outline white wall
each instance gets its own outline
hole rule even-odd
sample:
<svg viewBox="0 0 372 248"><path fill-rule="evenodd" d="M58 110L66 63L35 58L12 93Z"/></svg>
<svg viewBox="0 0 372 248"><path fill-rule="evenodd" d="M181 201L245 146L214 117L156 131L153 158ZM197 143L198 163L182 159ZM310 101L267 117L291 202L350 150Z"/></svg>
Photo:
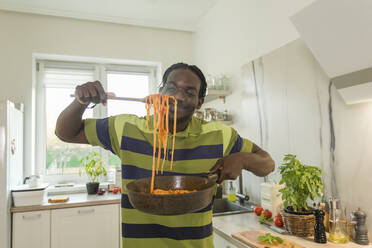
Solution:
<svg viewBox="0 0 372 248"><path fill-rule="evenodd" d="M329 96L328 91L329 79L302 40L298 39L286 45L243 66L243 79L240 86L241 118L239 115L239 125L237 129L244 131L248 128L251 133L256 133L256 142L271 154L276 163L277 169L281 164L285 154L295 154L302 163L321 167L328 176L324 176L327 195L332 195L331 178L333 174L330 167L330 131L328 106ZM260 197L260 189L258 185L248 185L253 196ZM269 175L269 179L278 182L281 176L276 171ZM246 177L248 182L257 181L253 176L247 173ZM250 95L246 92L256 92ZM246 127L245 123L251 124Z"/></svg>
<svg viewBox="0 0 372 248"><path fill-rule="evenodd" d="M257 109L252 108L250 112L242 112L248 105L257 102L251 95L255 94L254 89L240 90L248 87L244 81L245 71L243 66L247 63L300 37L289 19L289 17L315 0L286 0L282 1L268 0L220 0L203 18L199 23L198 28L194 35L194 44L193 49L195 62L205 73L214 75L224 73L231 77L233 94L226 98L226 105L221 101L205 104L205 107L210 106L222 111L227 109L232 113L234 120L234 126L242 136L249 138L264 148L265 144L261 144L261 140L257 115ZM256 201L259 196L259 183L263 180L244 173L244 180L250 192L256 192L250 196ZM283 134L275 138L279 140L287 135ZM277 165L280 160L276 159Z"/></svg>
<svg viewBox="0 0 372 248"><path fill-rule="evenodd" d="M192 58L192 33L139 27L62 18L0 11L0 66L1 82L0 99L9 99L13 101L25 103L25 175L31 173L30 168L32 155L31 150L31 135L34 131L31 126L32 86L32 53L41 53L67 55L96 57L135 60L158 61L162 63L163 70L170 65L178 61L191 62Z"/></svg>

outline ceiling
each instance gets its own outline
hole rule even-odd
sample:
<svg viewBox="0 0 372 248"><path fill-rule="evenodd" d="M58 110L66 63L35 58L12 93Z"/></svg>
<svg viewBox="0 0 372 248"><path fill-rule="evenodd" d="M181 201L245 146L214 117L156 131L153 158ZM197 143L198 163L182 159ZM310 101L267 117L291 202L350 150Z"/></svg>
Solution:
<svg viewBox="0 0 372 248"><path fill-rule="evenodd" d="M0 0L0 9L5 10L46 15L66 17L115 23L135 25L150 27L189 31L194 31L198 22L214 5L219 0L104 0L45 0Z"/></svg>
<svg viewBox="0 0 372 248"><path fill-rule="evenodd" d="M357 0L353 1L347 0L318 0L295 14L291 19L299 33L327 74L331 78L371 67L372 63L371 49L372 39L372 0Z"/></svg>

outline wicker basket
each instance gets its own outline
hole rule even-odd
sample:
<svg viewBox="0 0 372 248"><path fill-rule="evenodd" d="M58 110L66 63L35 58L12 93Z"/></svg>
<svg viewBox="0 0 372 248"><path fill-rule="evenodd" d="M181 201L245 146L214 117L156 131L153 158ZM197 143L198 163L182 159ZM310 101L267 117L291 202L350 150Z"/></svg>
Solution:
<svg viewBox="0 0 372 248"><path fill-rule="evenodd" d="M302 237L313 236L314 234L315 217L314 214L306 214L308 215L300 214L293 214L282 211L282 216L285 229L291 234Z"/></svg>

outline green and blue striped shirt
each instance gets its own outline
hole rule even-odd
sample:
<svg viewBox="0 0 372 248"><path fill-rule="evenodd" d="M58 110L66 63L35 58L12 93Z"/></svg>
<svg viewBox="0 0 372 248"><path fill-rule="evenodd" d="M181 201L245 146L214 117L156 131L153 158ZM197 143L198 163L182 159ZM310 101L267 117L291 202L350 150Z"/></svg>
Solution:
<svg viewBox="0 0 372 248"><path fill-rule="evenodd" d="M90 145L99 146L109 150L120 157L122 165L122 195L121 200L122 222L122 234L123 248L160 247L209 247L213 247L212 207L212 203L204 209L196 212L182 215L166 216L154 215L141 212L133 208L128 199L125 189L126 184L133 180L151 176L153 149L153 143L152 116L149 121L150 130L146 130L146 117L138 117L134 115L124 114L102 119L86 119L84 123L86 136ZM210 170L220 158L236 152L251 152L253 143L246 139L241 138L234 129L216 122L206 122L200 119L193 117L187 128L183 131L176 133L173 170L170 172L170 160L166 161L163 175L190 175L197 176ZM168 140L168 156L171 151L172 135Z"/></svg>

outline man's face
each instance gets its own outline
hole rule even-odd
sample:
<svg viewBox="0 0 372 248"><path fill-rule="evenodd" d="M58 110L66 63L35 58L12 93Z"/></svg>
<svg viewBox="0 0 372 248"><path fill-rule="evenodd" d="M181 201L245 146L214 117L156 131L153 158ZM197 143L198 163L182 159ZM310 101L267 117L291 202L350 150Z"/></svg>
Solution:
<svg viewBox="0 0 372 248"><path fill-rule="evenodd" d="M176 69L171 72L168 77L161 91L162 94L166 94L170 96L174 96L178 102L177 109L177 121L184 121L190 119L196 109L199 109L204 101L204 98L199 98L199 94L201 82L198 76L190 70L184 69ZM174 110L174 106L171 104L169 118L173 119Z"/></svg>

